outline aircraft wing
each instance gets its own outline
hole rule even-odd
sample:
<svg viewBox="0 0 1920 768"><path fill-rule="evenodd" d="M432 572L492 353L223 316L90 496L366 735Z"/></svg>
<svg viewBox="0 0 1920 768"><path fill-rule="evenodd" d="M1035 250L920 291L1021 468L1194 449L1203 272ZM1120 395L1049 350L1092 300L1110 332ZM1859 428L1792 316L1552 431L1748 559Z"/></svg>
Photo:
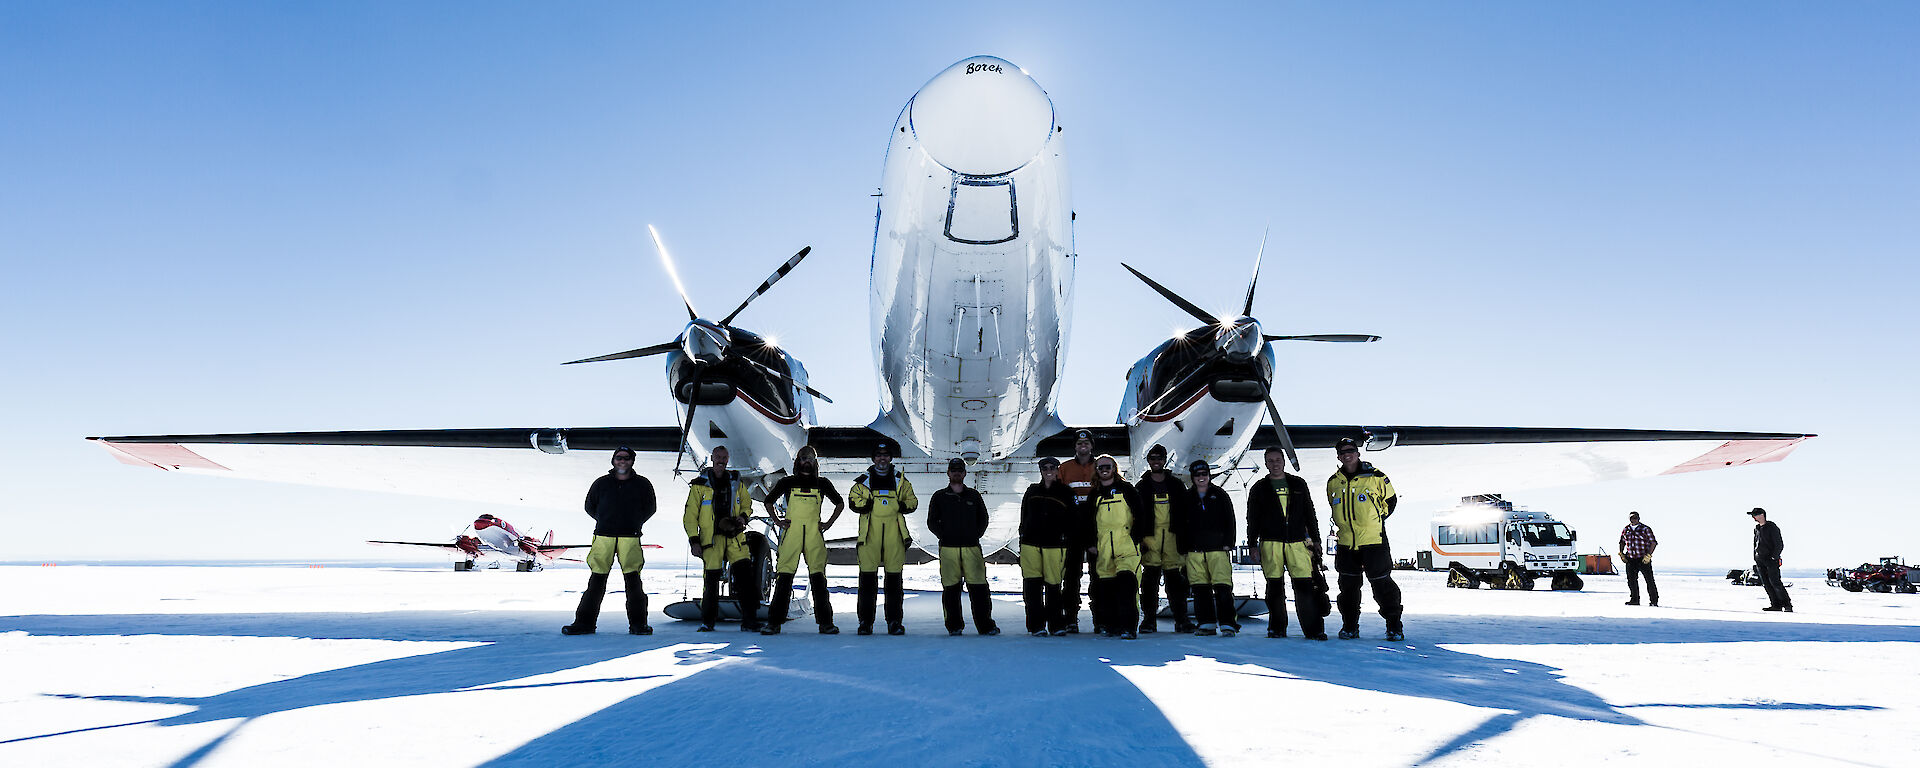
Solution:
<svg viewBox="0 0 1920 768"><path fill-rule="evenodd" d="M1371 443L1362 457L1387 473L1402 495L1430 501L1479 493L1577 485L1620 479L1668 475L1779 461L1814 434L1792 433L1523 427L1289 425L1289 435L1299 451L1303 475L1314 481L1335 471L1332 446L1343 437ZM1247 455L1240 460L1240 482L1262 474L1260 452L1280 443L1272 425L1259 427ZM1131 451L1125 426L1088 427L1101 451L1123 456ZM1073 429L1042 441L1041 455L1071 456Z"/></svg>
<svg viewBox="0 0 1920 768"><path fill-rule="evenodd" d="M457 545L450 543L387 541L369 540L367 543L374 544L426 547L439 549L451 552L462 552Z"/></svg>
<svg viewBox="0 0 1920 768"><path fill-rule="evenodd" d="M354 431L92 437L123 463L187 473L555 509L578 509L590 481L607 470L609 450L623 445L636 450L636 470L660 484L671 476L681 441L677 427L564 428L528 428Z"/></svg>

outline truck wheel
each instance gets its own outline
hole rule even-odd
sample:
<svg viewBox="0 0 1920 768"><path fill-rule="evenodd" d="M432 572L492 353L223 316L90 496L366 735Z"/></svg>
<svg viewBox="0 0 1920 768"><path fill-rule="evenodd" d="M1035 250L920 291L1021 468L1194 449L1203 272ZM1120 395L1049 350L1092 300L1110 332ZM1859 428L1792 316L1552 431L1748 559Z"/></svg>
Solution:
<svg viewBox="0 0 1920 768"><path fill-rule="evenodd" d="M1576 591L1583 588L1583 581L1578 575L1571 571L1562 571L1556 573L1552 576L1551 589L1558 591Z"/></svg>
<svg viewBox="0 0 1920 768"><path fill-rule="evenodd" d="M1501 563L1503 589L1528 591L1532 590L1534 586L1533 580L1526 572L1511 561Z"/></svg>
<svg viewBox="0 0 1920 768"><path fill-rule="evenodd" d="M1475 589L1479 587L1479 578L1455 561L1449 565L1448 571L1447 586L1454 588Z"/></svg>

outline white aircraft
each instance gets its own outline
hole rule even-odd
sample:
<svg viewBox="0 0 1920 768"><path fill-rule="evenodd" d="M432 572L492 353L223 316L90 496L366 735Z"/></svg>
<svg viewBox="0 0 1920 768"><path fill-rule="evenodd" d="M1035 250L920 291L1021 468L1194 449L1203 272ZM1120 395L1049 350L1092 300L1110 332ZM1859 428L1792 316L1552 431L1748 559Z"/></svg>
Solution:
<svg viewBox="0 0 1920 768"><path fill-rule="evenodd" d="M1074 430L1056 416L1074 289L1075 249L1063 130L1048 95L1023 70L997 57L979 56L958 62L935 76L905 104L890 134L878 207L871 271L872 347L880 384L879 416L868 426L818 426L805 367L794 356L731 322L810 252L803 248L725 317L705 320L674 275L690 321L673 341L574 363L664 355L668 391L678 404L682 424L670 426L162 435L93 438L125 462L168 470L554 508L574 507L615 446L637 450L636 470L658 479L697 467L715 444L729 447L731 464L763 492L787 471L798 448L812 443L822 456L821 470L844 489L879 443L895 450L895 465L932 492L952 456L971 462L970 480L994 509L984 546L1003 562L1017 550L1018 499L1036 475L1035 457L1071 455ZM1130 469L1155 442L1170 450L1170 468L1201 459L1230 470L1251 450L1281 445L1297 467L1303 453L1317 466L1333 466L1332 447L1339 438L1359 439L1369 451L1394 450L1390 469L1400 493L1410 498L1450 499L1495 487L1508 491L1779 461L1811 434L1366 424L1285 426L1270 392L1276 369L1275 342L1376 340L1359 334L1268 335L1254 315L1258 256L1240 317L1218 318L1136 271L1147 285L1202 323L1151 348L1126 377L1117 424L1087 425L1099 452L1114 453ZM932 542L916 514L909 518L918 542ZM671 276L672 262L656 231L654 243Z"/></svg>
<svg viewBox="0 0 1920 768"><path fill-rule="evenodd" d="M488 568L498 568L504 562L513 562L516 571L525 572L543 570L542 558L549 562L572 550L586 550L590 545L554 545L551 529L538 539L522 534L507 521L490 514L481 514L451 541L435 542L416 542L381 540L369 540L370 544L432 548L447 552L455 557L453 565L455 571L473 571L483 560Z"/></svg>

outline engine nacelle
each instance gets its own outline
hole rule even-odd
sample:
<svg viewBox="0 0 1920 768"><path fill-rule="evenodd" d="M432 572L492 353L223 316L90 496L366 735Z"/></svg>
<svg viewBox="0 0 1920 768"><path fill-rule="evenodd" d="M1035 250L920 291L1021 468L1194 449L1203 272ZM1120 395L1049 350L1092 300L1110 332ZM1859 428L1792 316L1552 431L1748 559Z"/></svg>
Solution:
<svg viewBox="0 0 1920 768"><path fill-rule="evenodd" d="M1169 467L1180 473L1196 458L1217 465L1235 462L1246 451L1262 421L1267 390L1275 362L1270 348L1263 347L1251 357L1238 360L1212 353L1216 330L1203 327L1164 342L1130 368L1118 420L1129 428L1134 473L1145 467L1145 453L1157 443L1169 450Z"/></svg>
<svg viewBox="0 0 1920 768"><path fill-rule="evenodd" d="M731 334L726 354L710 365L680 349L666 353L667 381L684 425L690 405L694 415L688 431L689 467L704 466L713 447L724 445L729 452L729 467L749 476L788 470L787 459L807 442L806 430L816 421L812 396L779 375L784 373L803 385L808 380L805 368L797 359L751 332L729 327Z"/></svg>

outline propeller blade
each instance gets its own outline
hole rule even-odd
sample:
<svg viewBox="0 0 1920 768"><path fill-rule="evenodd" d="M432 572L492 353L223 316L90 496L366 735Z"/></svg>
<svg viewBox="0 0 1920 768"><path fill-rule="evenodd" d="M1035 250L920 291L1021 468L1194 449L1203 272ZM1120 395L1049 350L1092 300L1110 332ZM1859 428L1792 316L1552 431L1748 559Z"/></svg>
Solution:
<svg viewBox="0 0 1920 768"><path fill-rule="evenodd" d="M677 291L682 299L691 320L695 320L699 318L698 314L692 306L687 292L678 274L674 264L654 226L649 223L648 228L657 252Z"/></svg>
<svg viewBox="0 0 1920 768"><path fill-rule="evenodd" d="M606 355L584 359L569 361L563 364L577 364L643 357L659 354L678 348L678 342L666 342L637 349Z"/></svg>
<svg viewBox="0 0 1920 768"><path fill-rule="evenodd" d="M1220 319L1202 309L1146 276L1123 262L1123 266L1157 292L1183 310L1208 325L1216 325L1220 324Z"/></svg>
<svg viewBox="0 0 1920 768"><path fill-rule="evenodd" d="M704 371L696 369L692 381L692 389L688 397L686 418L673 472L673 476L677 479L681 473L681 464L688 452L690 445L690 433L693 426L697 404L700 385L700 375Z"/></svg>
<svg viewBox="0 0 1920 768"><path fill-rule="evenodd" d="M1378 341L1381 337L1376 335L1356 334L1312 334L1310 335L1267 335L1263 337L1267 342L1294 340L1301 341L1357 343Z"/></svg>
<svg viewBox="0 0 1920 768"><path fill-rule="evenodd" d="M768 291L801 262L811 252L811 246L806 246L783 264L773 273L733 311L720 320L719 324L723 326L727 325L754 300Z"/></svg>
<svg viewBox="0 0 1920 768"><path fill-rule="evenodd" d="M819 398L829 403L833 402L830 398L809 386L800 383L791 376L776 370L749 357L743 355L738 358L744 360L765 371L781 378L791 385L798 387L814 397Z"/></svg>
<svg viewBox="0 0 1920 768"><path fill-rule="evenodd" d="M1295 449L1285 424L1272 398L1270 387L1264 402L1270 417L1275 427L1277 436L1285 454L1296 473L1300 470L1300 466Z"/></svg>
<svg viewBox="0 0 1920 768"><path fill-rule="evenodd" d="M1260 247L1256 257L1253 274L1246 292L1244 307L1241 315L1246 316L1252 316L1254 304L1255 289L1258 279L1270 227L1263 229L1263 235Z"/></svg>

